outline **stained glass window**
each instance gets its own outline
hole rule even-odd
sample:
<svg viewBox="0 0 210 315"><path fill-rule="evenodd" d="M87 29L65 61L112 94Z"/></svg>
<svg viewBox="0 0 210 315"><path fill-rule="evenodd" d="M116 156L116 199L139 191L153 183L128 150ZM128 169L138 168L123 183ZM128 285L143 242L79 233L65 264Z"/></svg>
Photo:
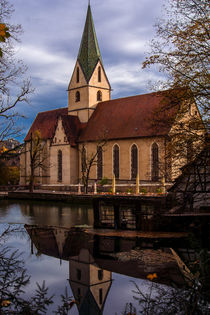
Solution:
<svg viewBox="0 0 210 315"><path fill-rule="evenodd" d="M58 152L58 181L62 181L62 152L60 149Z"/></svg>
<svg viewBox="0 0 210 315"><path fill-rule="evenodd" d="M116 179L119 179L119 146L117 145L115 145L113 149L113 172L115 176Z"/></svg>
<svg viewBox="0 0 210 315"><path fill-rule="evenodd" d="M136 179L138 170L138 149L136 145L134 143L131 148L131 179Z"/></svg>
<svg viewBox="0 0 210 315"><path fill-rule="evenodd" d="M97 150L97 177L98 179L102 179L103 175L103 153L102 148L100 145Z"/></svg>
<svg viewBox="0 0 210 315"><path fill-rule="evenodd" d="M83 146L81 154L81 165L82 173L84 173L86 171L87 167L86 154L86 150L84 146Z"/></svg>
<svg viewBox="0 0 210 315"><path fill-rule="evenodd" d="M158 145L155 143L153 143L152 148L152 163L151 167L152 169L152 173L151 175L152 181L157 181L159 178L159 158Z"/></svg>

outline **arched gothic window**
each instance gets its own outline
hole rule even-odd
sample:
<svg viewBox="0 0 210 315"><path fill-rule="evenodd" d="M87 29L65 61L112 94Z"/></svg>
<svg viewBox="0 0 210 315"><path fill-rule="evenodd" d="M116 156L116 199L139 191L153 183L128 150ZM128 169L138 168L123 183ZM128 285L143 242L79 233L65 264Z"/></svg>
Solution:
<svg viewBox="0 0 210 315"><path fill-rule="evenodd" d="M98 70L98 82L101 82L101 67L99 65Z"/></svg>
<svg viewBox="0 0 210 315"><path fill-rule="evenodd" d="M97 101L102 101L102 92L99 90L97 93Z"/></svg>
<svg viewBox="0 0 210 315"><path fill-rule="evenodd" d="M75 102L79 102L80 100L80 92L78 90L75 95Z"/></svg>
<svg viewBox="0 0 210 315"><path fill-rule="evenodd" d="M98 146L97 151L97 179L102 179L103 175L103 154L102 147L100 146Z"/></svg>
<svg viewBox="0 0 210 315"><path fill-rule="evenodd" d="M85 172L87 168L86 155L86 150L84 146L83 146L81 154L81 165L82 173L84 173Z"/></svg>
<svg viewBox="0 0 210 315"><path fill-rule="evenodd" d="M116 179L119 179L119 147L116 143L116 145L114 145L113 150L113 172L115 176Z"/></svg>
<svg viewBox="0 0 210 315"><path fill-rule="evenodd" d="M58 152L58 181L62 181L62 152L60 149Z"/></svg>
<svg viewBox="0 0 210 315"><path fill-rule="evenodd" d="M138 170L138 149L136 145L134 143L131 148L131 179L136 179Z"/></svg>
<svg viewBox="0 0 210 315"><path fill-rule="evenodd" d="M155 143L153 143L152 148L152 166L151 164L152 173L151 175L152 181L157 181L159 178L159 158L158 145Z"/></svg>
<svg viewBox="0 0 210 315"><path fill-rule="evenodd" d="M79 83L79 75L80 75L79 71L79 67L77 67L76 78L76 82Z"/></svg>

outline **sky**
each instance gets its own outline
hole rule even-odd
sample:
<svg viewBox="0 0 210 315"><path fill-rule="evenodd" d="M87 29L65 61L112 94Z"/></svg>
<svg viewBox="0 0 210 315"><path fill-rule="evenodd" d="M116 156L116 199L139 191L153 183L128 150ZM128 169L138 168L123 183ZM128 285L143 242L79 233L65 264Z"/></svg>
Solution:
<svg viewBox="0 0 210 315"><path fill-rule="evenodd" d="M67 87L70 80L77 57L86 17L88 0L9 0L15 9L10 22L22 25L23 31L21 42L16 45L17 58L22 60L27 67L27 75L31 80L34 91L30 98L30 104L16 106L18 111L27 117L19 122L23 127L22 140L38 112L67 106ZM97 36L105 70L112 88L112 98L122 97L151 92L150 80L157 81L162 77L157 68L147 69L142 69L142 63L149 51L149 43L155 35L154 24L165 14L162 5L165 0L109 0L103 1L91 0L91 7Z"/></svg>

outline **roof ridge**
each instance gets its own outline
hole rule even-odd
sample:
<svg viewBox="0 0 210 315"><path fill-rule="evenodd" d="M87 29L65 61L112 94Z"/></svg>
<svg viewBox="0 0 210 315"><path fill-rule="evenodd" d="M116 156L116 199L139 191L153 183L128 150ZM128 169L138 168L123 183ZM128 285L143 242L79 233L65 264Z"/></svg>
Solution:
<svg viewBox="0 0 210 315"><path fill-rule="evenodd" d="M125 99L129 99L141 96L145 96L155 94L153 95L160 93L164 91L157 91L159 92L154 92L142 94L139 94L131 96L126 96L112 99L100 102L99 101L98 106L99 104L108 102L117 101L123 99L121 100Z"/></svg>
<svg viewBox="0 0 210 315"><path fill-rule="evenodd" d="M50 110L38 112L37 116L38 115L42 113L52 112L55 111L65 109L69 110L68 109L68 107L60 107L62 108L58 108Z"/></svg>

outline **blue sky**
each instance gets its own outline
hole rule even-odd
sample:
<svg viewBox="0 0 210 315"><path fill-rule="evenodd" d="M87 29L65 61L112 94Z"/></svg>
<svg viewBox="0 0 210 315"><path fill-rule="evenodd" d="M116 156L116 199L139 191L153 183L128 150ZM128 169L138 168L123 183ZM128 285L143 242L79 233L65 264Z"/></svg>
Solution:
<svg viewBox="0 0 210 315"><path fill-rule="evenodd" d="M26 76L30 77L35 91L31 97L30 105L21 105L17 108L19 112L23 113L28 117L22 122L24 135L38 112L67 106L67 94L66 90L75 64L84 26L88 2L88 0L9 0L14 6L15 11L12 17L12 22L21 24L24 32L21 36L21 43L17 44L17 58L22 59L28 68ZM154 23L165 14L162 8L163 0L109 0L103 1L91 0L91 7L98 40L105 69L113 90L111 98L115 98L144 93L151 91L150 80L155 81L160 79L161 75L155 68L143 70L141 64L149 50L149 41L155 36Z"/></svg>

